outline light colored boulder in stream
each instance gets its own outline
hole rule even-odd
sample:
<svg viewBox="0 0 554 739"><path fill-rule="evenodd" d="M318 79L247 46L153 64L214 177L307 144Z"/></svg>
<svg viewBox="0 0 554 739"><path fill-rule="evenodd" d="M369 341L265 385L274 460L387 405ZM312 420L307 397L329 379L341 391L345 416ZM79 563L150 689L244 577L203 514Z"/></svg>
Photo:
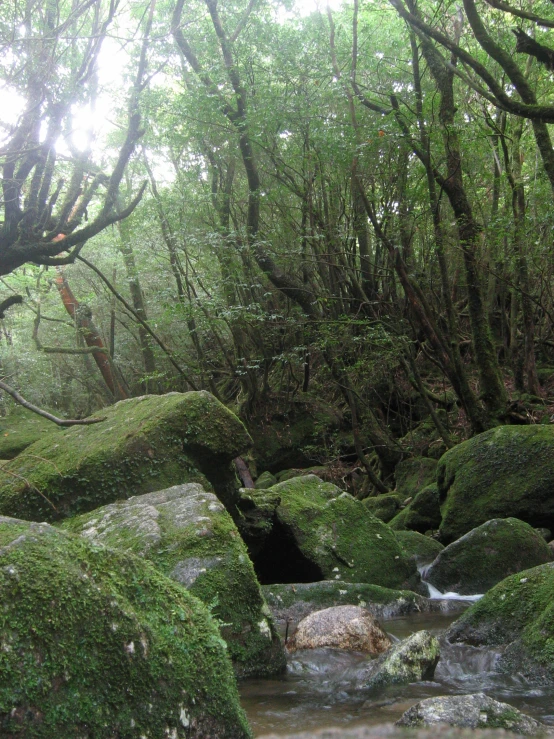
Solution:
<svg viewBox="0 0 554 739"><path fill-rule="evenodd" d="M494 700L483 693L465 695L441 696L426 699L409 708L396 723L397 726L410 727L419 727L437 724L454 726L471 729L496 728L503 729L522 735L533 736L546 731L547 727L508 704Z"/></svg>
<svg viewBox="0 0 554 739"><path fill-rule="evenodd" d="M275 675L285 670L285 655L244 544L230 516L215 495L204 490L199 484L190 483L131 498L63 522L64 528L91 541L133 553L149 560L164 574L184 586L208 606L221 625L220 631L227 644L237 675L243 677Z"/></svg>
<svg viewBox="0 0 554 739"><path fill-rule="evenodd" d="M463 595L483 593L508 576L552 560L552 554L543 537L527 523L515 518L493 519L472 530L442 550L425 573L425 580L442 592L456 592Z"/></svg>
<svg viewBox="0 0 554 739"><path fill-rule="evenodd" d="M287 644L287 649L292 652L298 649L315 649L323 647L328 647L363 652L375 656L382 653L390 648L392 644L388 636L373 616L365 609L355 606L337 606L312 613L299 623L296 631Z"/></svg>
<svg viewBox="0 0 554 739"><path fill-rule="evenodd" d="M390 685L403 685L432 679L440 656L440 648L438 640L427 631L423 630L413 634L383 654L376 660L368 662L365 672L359 679L359 688L365 688L384 687Z"/></svg>
<svg viewBox="0 0 554 739"><path fill-rule="evenodd" d="M0 514L41 521L54 521L89 511L114 501L157 490L185 482L197 482L216 494L228 509L233 511L238 493L238 483L231 461L248 449L252 442L239 419L207 391L148 395L121 401L94 414L103 421L91 425L75 426L59 431L33 444L0 471Z"/></svg>
<svg viewBox="0 0 554 739"><path fill-rule="evenodd" d="M0 641L2 645L0 677L0 737L15 739L62 739L84 737L99 739L155 737L210 739L246 739L251 735L241 707L228 651L206 607L197 599L142 558L96 544L46 525L0 517Z"/></svg>

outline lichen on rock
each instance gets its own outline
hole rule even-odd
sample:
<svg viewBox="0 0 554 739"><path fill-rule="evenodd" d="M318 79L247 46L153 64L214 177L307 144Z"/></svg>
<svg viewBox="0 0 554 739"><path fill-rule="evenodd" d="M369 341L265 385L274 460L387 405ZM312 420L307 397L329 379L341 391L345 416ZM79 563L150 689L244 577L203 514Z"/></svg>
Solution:
<svg viewBox="0 0 554 739"><path fill-rule="evenodd" d="M251 735L240 705L227 648L205 606L178 584L171 581L143 559L95 544L47 525L2 517L0 521L0 642L0 735L24 739L50 739L54 737L89 736L101 739L171 736L180 739L193 735L199 739L245 739Z"/></svg>
<svg viewBox="0 0 554 739"><path fill-rule="evenodd" d="M237 675L241 677L275 675L285 670L285 656L244 544L230 516L215 495L205 491L199 484L190 483L121 501L66 521L62 525L64 529L80 534L90 541L131 552L149 560L164 574L183 585L208 606L220 625L220 631L227 644Z"/></svg>

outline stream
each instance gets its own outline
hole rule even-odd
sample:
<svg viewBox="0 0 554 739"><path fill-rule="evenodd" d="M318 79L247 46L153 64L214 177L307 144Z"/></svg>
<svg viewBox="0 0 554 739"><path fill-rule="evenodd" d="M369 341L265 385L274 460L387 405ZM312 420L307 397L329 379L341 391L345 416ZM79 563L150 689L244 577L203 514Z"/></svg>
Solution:
<svg viewBox="0 0 554 739"><path fill-rule="evenodd" d="M441 655L433 681L362 691L353 687L357 672L368 656L329 648L299 651L289 656L287 674L280 679L246 681L239 685L242 703L256 737L269 733L284 734L333 726L351 727L373 725L396 721L410 706L425 698L439 695L484 692L491 697L508 703L546 724L554 725L554 687L545 688L530 684L517 675L500 674L494 670L498 652L462 645L450 646L441 641ZM393 640L402 639L425 628L438 637L461 614L455 613L422 613L380 621ZM459 602L461 610L470 603Z"/></svg>

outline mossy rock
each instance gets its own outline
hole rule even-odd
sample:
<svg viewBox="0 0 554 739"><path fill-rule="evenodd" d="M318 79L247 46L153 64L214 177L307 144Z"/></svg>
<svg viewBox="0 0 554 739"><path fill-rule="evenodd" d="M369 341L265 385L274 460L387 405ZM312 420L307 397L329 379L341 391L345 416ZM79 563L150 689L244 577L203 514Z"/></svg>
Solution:
<svg viewBox="0 0 554 739"><path fill-rule="evenodd" d="M0 522L0 638L4 648L0 652L0 735L24 739L51 739L55 737L93 737L97 739L152 737L242 739L251 735L240 705L227 648L205 606L178 584L165 577L149 563L137 557L89 543L85 539L39 524L1 517Z"/></svg>
<svg viewBox="0 0 554 739"><path fill-rule="evenodd" d="M404 685L425 680L432 680L440 655L440 646L437 638L424 630L414 633L409 637L394 646L375 660L368 661L365 669L359 676L359 687L363 689L372 688L381 688L393 685Z"/></svg>
<svg viewBox="0 0 554 739"><path fill-rule="evenodd" d="M389 526L396 531L400 531L411 530L423 533L430 530L435 530L439 528L442 519L438 488L436 484L432 484L420 491L406 507L402 510L389 522Z"/></svg>
<svg viewBox="0 0 554 739"><path fill-rule="evenodd" d="M425 487L435 482L437 465L437 460L426 457L414 457L403 460L397 464L395 469L396 489L397 493L405 498L414 496Z"/></svg>
<svg viewBox="0 0 554 739"><path fill-rule="evenodd" d="M416 588L420 580L414 563L405 556L393 533L385 524L370 513L361 501L355 499L332 484L323 482L313 474L277 484L269 491L249 491L254 500L260 495L263 502L269 492L278 498L271 531L265 540L265 544L254 560L262 583L290 581L295 573L295 563L289 560L292 549L304 560L306 580L333 579L359 583L365 582L391 588ZM302 565L298 559L296 563L298 575ZM302 576L293 581L303 581Z"/></svg>
<svg viewBox="0 0 554 739"><path fill-rule="evenodd" d="M164 574L184 586L208 606L221 626L221 634L227 645L238 677L275 675L286 670L285 655L262 594L245 546L230 516L217 498L197 484L191 483L128 499L63 522L64 529L81 535L91 541L133 553L149 560Z"/></svg>
<svg viewBox="0 0 554 739"><path fill-rule="evenodd" d="M294 468L305 468L317 463L328 447L329 441L340 429L343 417L335 407L328 405L317 399L306 396L301 398L287 399L271 396L265 405L258 408L255 413L250 413L247 423L248 429L254 441L254 454L259 468L268 470L274 474L279 471Z"/></svg>
<svg viewBox="0 0 554 739"><path fill-rule="evenodd" d="M419 566L431 563L444 548L444 545L432 538L416 531L396 531L396 537L406 555L414 559Z"/></svg>
<svg viewBox="0 0 554 739"><path fill-rule="evenodd" d="M524 522L514 518L491 520L474 529L442 550L426 573L425 580L443 592L452 591L463 595L483 593L511 574L551 561L552 557L551 551L541 534Z"/></svg>
<svg viewBox="0 0 554 739"><path fill-rule="evenodd" d="M535 527L554 528L554 426L531 425L527 426L501 426L480 434L448 451L438 463L437 480L441 503L442 517L440 536L443 543L451 543L475 527L493 518L518 518Z"/></svg>
<svg viewBox="0 0 554 739"><path fill-rule="evenodd" d="M277 483L277 479L269 471L265 471L256 479L255 484L255 489L265 489L271 487Z"/></svg>
<svg viewBox="0 0 554 739"><path fill-rule="evenodd" d="M43 439L48 440L60 432L60 427L55 424L36 414L21 408L7 416L0 418L0 460L11 460L36 441Z"/></svg>
<svg viewBox="0 0 554 739"><path fill-rule="evenodd" d="M353 605L365 608L376 618L391 618L433 610L435 603L422 596L407 590L394 590L364 583L351 583L333 580L309 583L262 585L263 593L275 619L282 624L288 621L297 622L314 611L341 605Z"/></svg>
<svg viewBox="0 0 554 739"><path fill-rule="evenodd" d="M405 435L399 441L403 449L410 451L413 455L420 455L415 458L432 458L436 460L446 451L446 447L432 419L428 417ZM444 425L448 423L448 415L444 409L437 409L437 413ZM452 393L452 401L455 402L455 397Z"/></svg>
<svg viewBox="0 0 554 739"><path fill-rule="evenodd" d="M396 493L389 493L366 498L362 501L364 506L375 516L387 524L400 510L405 497Z"/></svg>
<svg viewBox="0 0 554 739"><path fill-rule="evenodd" d="M57 520L89 511L116 500L161 489L185 482L198 482L216 493L229 510L233 510L239 490L231 461L252 443L242 424L229 410L206 391L184 393L171 393L161 396L149 395L120 402L97 413L106 419L98 424L71 427L58 433L51 439L36 442L0 471L0 513L32 520Z"/></svg>
<svg viewBox="0 0 554 739"><path fill-rule="evenodd" d="M554 563L548 563L513 575L500 582L467 610L446 632L447 639L452 643L465 642L475 646L502 647L502 653L497 664L498 669L510 673L520 673L536 683L545 682L554 684Z"/></svg>

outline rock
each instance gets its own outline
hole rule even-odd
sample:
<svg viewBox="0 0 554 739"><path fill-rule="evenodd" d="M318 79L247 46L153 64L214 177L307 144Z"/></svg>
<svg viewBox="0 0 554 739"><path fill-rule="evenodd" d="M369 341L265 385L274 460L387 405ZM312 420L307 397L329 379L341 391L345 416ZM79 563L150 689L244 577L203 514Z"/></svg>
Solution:
<svg viewBox="0 0 554 739"><path fill-rule="evenodd" d="M9 415L0 419L0 460L11 460L36 441L42 439L49 439L60 431L60 427L38 415L20 407Z"/></svg>
<svg viewBox="0 0 554 739"><path fill-rule="evenodd" d="M437 471L437 479L443 518L440 528L441 541L450 543L482 523L493 518L516 517L536 527L554 528L554 426L537 425L524 426L502 426L493 428L462 443L450 450L440 459Z"/></svg>
<svg viewBox="0 0 554 739"><path fill-rule="evenodd" d="M4 737L131 737L152 736L245 739L251 735L240 705L230 661L224 643L204 604L138 557L98 546L47 525L1 517L0 522L0 639L3 646L0 676L0 734Z"/></svg>
<svg viewBox="0 0 554 739"><path fill-rule="evenodd" d="M341 605L357 605L369 611L374 617L387 619L417 613L444 611L443 602L426 598L411 591L403 590L393 590L374 585L359 583L349 583L335 580L308 583L262 585L262 590L275 619L281 624L292 621L296 623L314 611ZM444 601L453 607L457 607L454 601Z"/></svg>
<svg viewBox="0 0 554 739"><path fill-rule="evenodd" d="M324 647L329 647L362 652L375 656L385 651L391 647L391 641L380 625L366 609L356 606L347 605L329 608L311 613L299 623L293 637L287 642L287 650L292 651L299 649L314 649Z"/></svg>
<svg viewBox="0 0 554 739"><path fill-rule="evenodd" d="M424 700L409 708L396 723L397 726L414 727L429 726L433 724L447 725L473 729L481 729L491 727L507 730L522 735L534 735L547 729L545 726L506 703L496 701L482 693L475 694L433 697Z"/></svg>
<svg viewBox="0 0 554 739"><path fill-rule="evenodd" d="M396 537L406 555L414 559L417 565L420 566L431 563L444 548L442 544L435 539L415 531L396 531Z"/></svg>
<svg viewBox="0 0 554 739"><path fill-rule="evenodd" d="M550 529L542 527L540 527L535 529L540 536L548 543L552 540L552 533Z"/></svg>
<svg viewBox="0 0 554 739"><path fill-rule="evenodd" d="M277 480L270 472L266 471L259 475L255 482L255 489L266 489L271 487L277 483Z"/></svg>
<svg viewBox="0 0 554 739"><path fill-rule="evenodd" d="M437 460L426 457L411 457L399 462L395 468L396 492L405 498L409 496L413 496L426 487L434 483L436 479Z"/></svg>
<svg viewBox="0 0 554 739"><path fill-rule="evenodd" d="M500 582L467 610L461 617L450 626L445 635L450 643L463 642L475 646L500 647L502 652L497 664L497 669L512 674L519 673L535 682L554 683L554 660L553 656L554 632L554 563L548 563L513 575Z"/></svg>
<svg viewBox="0 0 554 739"><path fill-rule="evenodd" d="M403 685L424 680L432 680L440 654L439 641L427 631L418 631L395 646L375 660L368 661L366 671L360 678L359 687L364 688L384 687L390 685Z"/></svg>
<svg viewBox="0 0 554 739"><path fill-rule="evenodd" d="M221 626L220 631L227 644L237 675L241 677L273 675L285 671L285 656L244 544L230 516L214 494L206 492L199 484L190 483L135 497L106 506L63 523L64 529L80 534L90 541L131 552L152 562L162 573L183 585L209 607Z"/></svg>
<svg viewBox="0 0 554 739"><path fill-rule="evenodd" d="M424 534L426 531L439 529L442 518L438 489L436 483L426 487L414 496L412 501L391 520L389 524L394 531L413 530Z"/></svg>
<svg viewBox="0 0 554 739"><path fill-rule="evenodd" d="M280 483L267 491L248 490L247 501L240 502L240 509L244 514L247 504L255 508L258 500L267 515L257 543L257 551L250 550L260 582L266 584L274 582L310 582L333 579L360 583L364 582L391 588L414 588L419 586L419 577L414 563L404 555L393 533L383 522L373 516L362 503L330 483L324 483L312 474ZM274 509L272 519L268 517L272 505ZM252 542L246 538L250 548Z"/></svg>
<svg viewBox="0 0 554 739"><path fill-rule="evenodd" d="M396 493L389 493L363 499L363 503L370 512L385 523L387 523L401 510L401 506L404 501L405 497Z"/></svg>
<svg viewBox="0 0 554 739"><path fill-rule="evenodd" d="M362 726L350 728L338 727L285 735L281 734L274 734L261 736L257 739L508 739L517 735L497 729L485 729L471 730L445 726L430 726L429 728L408 730L389 724L374 726Z"/></svg>
<svg viewBox="0 0 554 739"><path fill-rule="evenodd" d="M425 574L425 580L443 592L455 592L464 595L484 593L507 576L552 560L552 555L547 544L537 531L527 524L515 518L493 519L472 530L442 550Z"/></svg>
<svg viewBox="0 0 554 739"><path fill-rule="evenodd" d="M171 393L161 396L149 395L122 401L97 413L106 419L98 424L71 427L55 434L52 438L37 442L6 466L10 474L0 472L0 513L32 520L57 520L89 511L116 500L186 482L198 482L215 493L232 512L239 491L231 461L251 444L245 429L235 416L209 393L208 392Z"/></svg>

